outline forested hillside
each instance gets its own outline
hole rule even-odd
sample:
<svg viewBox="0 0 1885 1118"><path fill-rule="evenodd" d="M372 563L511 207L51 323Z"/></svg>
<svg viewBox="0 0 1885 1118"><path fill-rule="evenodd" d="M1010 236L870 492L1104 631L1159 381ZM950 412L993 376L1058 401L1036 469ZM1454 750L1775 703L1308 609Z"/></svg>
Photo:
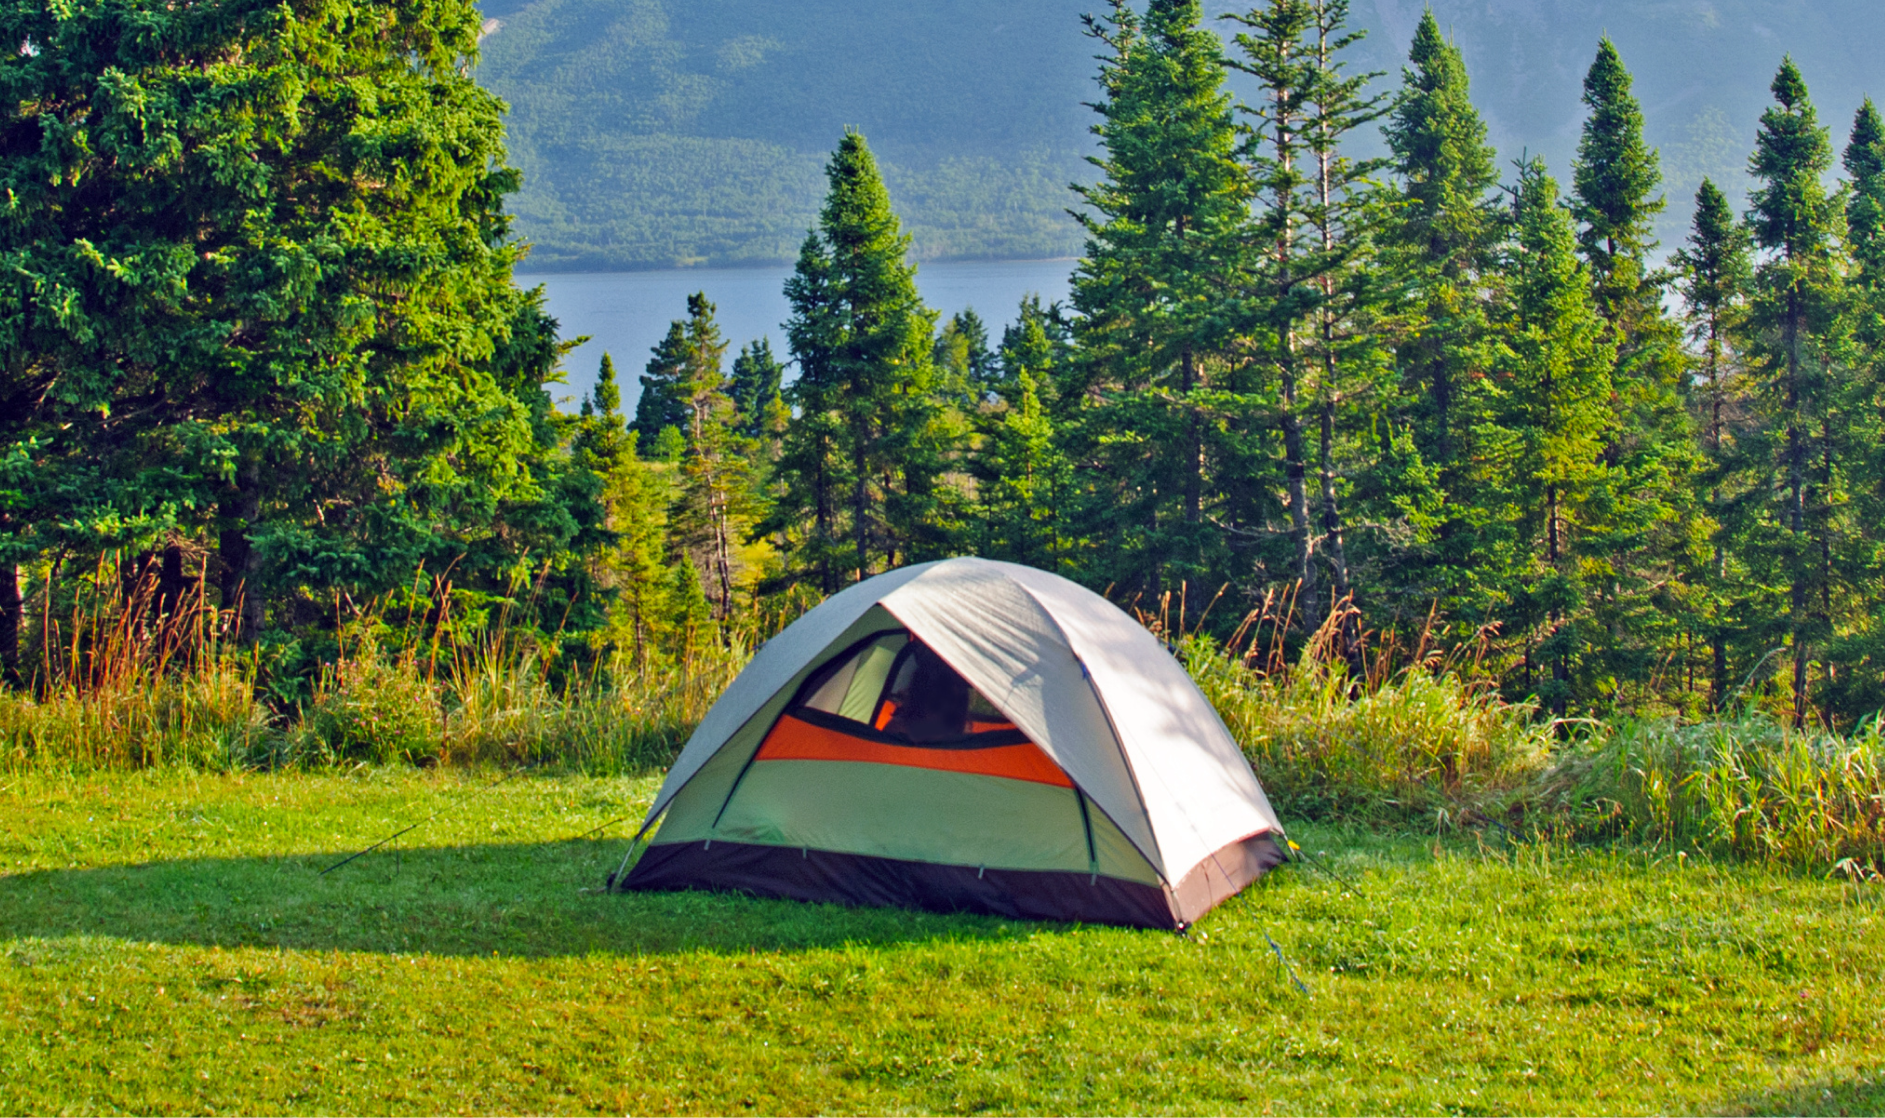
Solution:
<svg viewBox="0 0 1885 1118"><path fill-rule="evenodd" d="M1080 0L1015 5L1001 0L859 6L822 0L784 5L725 0L548 0L520 5L490 3L479 78L511 103L510 144L527 184L514 203L522 234L539 245L531 263L538 268L603 268L791 260L814 215L823 184L819 167L847 125L871 136L924 257L1047 257L1078 252L1064 185L1080 173L1091 46L1079 33Z"/></svg>
<svg viewBox="0 0 1885 1118"><path fill-rule="evenodd" d="M740 0L489 0L479 79L511 103L508 143L526 183L512 203L536 269L597 269L788 261L817 211L821 161L848 124L870 137L919 258L1072 256L1080 250L1067 184L1087 177L1096 44L1083 35L1079 15L1106 7L1094 0L890 2L862 7L822 0L785 4ZM1528 151L1562 174L1580 127L1578 84L1598 36L1608 33L1638 78L1649 142L1660 149L1672 198L1688 198L1705 173L1740 197L1748 148L1769 77L1784 51L1792 53L1829 113L1846 116L1885 73L1873 45L1885 37L1885 6L1865 0L1658 0L1436 0L1433 10L1461 47L1496 150L1507 160ZM1370 31L1350 65L1397 76L1422 5L1414 0L1358 0L1352 22ZM1677 204L1657 229L1672 243L1687 217ZM1230 88L1249 98L1254 88L1238 74Z"/></svg>

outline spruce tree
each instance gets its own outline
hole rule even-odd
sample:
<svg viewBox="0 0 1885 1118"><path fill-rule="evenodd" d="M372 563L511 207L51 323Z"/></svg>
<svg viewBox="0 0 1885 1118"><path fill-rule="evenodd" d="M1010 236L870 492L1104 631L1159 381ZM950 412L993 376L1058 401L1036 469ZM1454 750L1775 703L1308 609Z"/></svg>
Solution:
<svg viewBox="0 0 1885 1118"><path fill-rule="evenodd" d="M1710 648L1711 710L1722 711L1727 700L1730 627L1729 547L1736 510L1727 490L1735 448L1730 416L1742 393L1737 345L1745 315L1747 293L1752 273L1748 233L1735 217L1723 192L1706 178L1697 191L1689 243L1677 253L1690 340L1696 350L1696 422L1706 463L1711 563L1703 578L1702 615Z"/></svg>
<svg viewBox="0 0 1885 1118"><path fill-rule="evenodd" d="M937 410L933 425L934 444L941 450L940 472L957 477L972 469L971 463L982 418L991 406L990 393L998 386L1000 376L993 352L989 348L986 326L971 308L944 321L932 345L933 389ZM952 521L946 533L953 540L968 526L959 518L970 513L971 500L961 488L952 486L944 490L952 499L938 505Z"/></svg>
<svg viewBox="0 0 1885 1118"><path fill-rule="evenodd" d="M674 319L663 338L653 349L644 373L640 378L641 389L631 427L637 434L642 447L651 449L665 428L672 428L677 432L684 432L687 422L687 408L682 387L688 360L687 321Z"/></svg>
<svg viewBox="0 0 1885 1118"><path fill-rule="evenodd" d="M1444 37L1430 8L1417 26L1400 92L1384 128L1399 189L1387 228L1383 230L1384 263L1405 292L1407 322L1398 358L1409 399L1414 450L1433 472L1442 501L1430 546L1397 563L1390 580L1403 586L1410 612L1422 600L1441 600L1443 611L1478 612L1484 593L1470 525L1476 495L1466 489L1472 433L1478 422L1470 395L1471 374L1482 361L1485 341L1486 269L1501 234L1501 218L1489 193L1497 180L1484 124L1471 102L1467 74L1459 48ZM1408 476L1420 476L1427 468L1409 463Z"/></svg>
<svg viewBox="0 0 1885 1118"><path fill-rule="evenodd" d="M1644 142L1642 111L1632 92L1632 80L1612 42L1605 36L1585 77L1582 100L1589 110L1574 164L1572 214L1580 224L1578 243L1591 274L1598 308L1606 319L1628 329L1656 304L1657 286L1647 267L1655 218L1665 207L1664 199L1653 196L1662 179L1658 157Z"/></svg>
<svg viewBox="0 0 1885 1118"><path fill-rule="evenodd" d="M1072 411L1078 406L1072 392L1063 391L1064 382L1073 374L1074 355L1072 326L1059 303L1044 305L1038 295L1029 294L1021 300L1015 321L1004 328L1000 343L996 351L997 377L994 392L999 400L1012 407L1018 399L1020 374L1025 370L1033 377L1035 394L1052 417L1064 419L1063 410Z"/></svg>
<svg viewBox="0 0 1885 1118"><path fill-rule="evenodd" d="M976 552L1055 571L1065 564L1072 543L1064 534L1068 525L1067 506L1073 493L1073 473L1054 420L1055 380L1067 360L1067 330L1053 308L1044 309L1036 295L1023 299L1017 321L1005 329L990 390L994 396L976 413L977 438L969 465L976 482Z"/></svg>
<svg viewBox="0 0 1885 1118"><path fill-rule="evenodd" d="M1821 179L1833 162L1828 132L1819 122L1800 72L1788 57L1771 85L1776 104L1763 113L1749 170L1758 183L1748 221L1762 258L1757 266L1748 350L1760 388L1764 435L1773 443L1774 489L1783 496L1767 517L1767 577L1788 588L1786 636L1793 654L1791 690L1795 726L1804 726L1810 704L1808 666L1815 641L1827 635L1830 619L1832 541L1828 502L1833 497L1835 460L1833 386L1827 369L1838 297L1834 250L1839 214Z"/></svg>
<svg viewBox="0 0 1885 1118"><path fill-rule="evenodd" d="M1377 469L1380 456L1352 452L1337 443L1338 434L1365 446L1378 445L1373 421L1378 409L1396 397L1391 383L1392 361L1382 334L1391 301L1378 279L1374 239L1382 221L1374 179L1389 161L1379 158L1355 160L1344 149L1354 132L1384 116L1387 94L1365 95L1368 87L1382 72L1347 73L1338 55L1364 40L1366 31L1348 31L1349 0L1312 0L1316 80L1307 97L1308 144L1315 160L1314 196L1306 215L1319 241L1322 264L1317 282L1320 296L1309 350L1320 368L1315 392L1322 535L1332 578L1331 603L1353 596L1342 492L1358 478L1377 486L1389 480ZM1359 653L1351 646L1358 633L1351 627L1343 632L1352 658Z"/></svg>
<svg viewBox="0 0 1885 1118"><path fill-rule="evenodd" d="M714 319L715 309L702 292L689 297L683 362L674 388L686 409L686 449L680 469L681 483L670 518L672 547L686 554L692 569L704 575L715 618L725 627L732 619L737 546L745 536L757 512L754 474L755 441L740 435L735 428L738 417L724 374L725 345Z"/></svg>
<svg viewBox="0 0 1885 1118"><path fill-rule="evenodd" d="M680 462L687 449L686 437L678 424L668 424L660 428L649 449L648 460L672 465Z"/></svg>
<svg viewBox="0 0 1885 1118"><path fill-rule="evenodd" d="M803 242L793 277L787 280L786 293L794 312L787 328L790 347L799 355L800 375L782 393L793 414L780 443L778 497L761 529L776 538L781 550L792 557L797 578L815 574L819 590L828 595L841 588L843 538L839 512L845 480L842 449L841 381L827 356L840 344L842 308L831 277L832 263L815 231Z"/></svg>
<svg viewBox="0 0 1885 1118"><path fill-rule="evenodd" d="M1845 406L1841 456L1850 480L1843 490L1851 503L1850 527L1841 556L1844 583L1877 588L1885 574L1885 531L1878 526L1885 523L1885 122L1869 97L1857 109L1842 160L1848 178L1845 195L1846 285L1840 331L1850 374L1841 391ZM1828 672L1827 704L1849 718L1863 717L1885 706L1885 673L1876 665L1885 664L1885 613L1875 592L1836 613L1848 623L1825 652L1828 660L1838 663L1837 673Z"/></svg>
<svg viewBox="0 0 1885 1118"><path fill-rule="evenodd" d="M978 483L978 519L981 529L980 554L1049 570L1058 570L1067 547L1061 533L1062 510L1072 491L1072 467L1060 448L1053 423L1041 401L1035 375L1023 367L1009 389L1013 401L987 418L982 447L973 462Z"/></svg>
<svg viewBox="0 0 1885 1118"><path fill-rule="evenodd" d="M612 415L619 413L621 404L619 387L616 381L615 367L611 355L605 351L600 358L597 377L591 392L582 402L582 414L587 415L595 414Z"/></svg>
<svg viewBox="0 0 1885 1118"><path fill-rule="evenodd" d="M1879 368L1878 359L1885 356L1885 122L1869 97L1858 108L1841 162L1850 177L1845 204L1845 239L1851 267L1850 320L1853 334L1868 367Z"/></svg>
<svg viewBox="0 0 1885 1118"><path fill-rule="evenodd" d="M703 579L691 556L684 554L668 569L665 601L667 612L663 619L668 652L684 665L691 665L696 655L704 651L710 642L709 634L714 629L715 611L703 588Z"/></svg>
<svg viewBox="0 0 1885 1118"><path fill-rule="evenodd" d="M937 337L934 349L934 360L945 395L957 395L970 407L983 402L995 389L1000 379L999 365L995 353L991 350L986 326L973 309L968 308L945 322Z"/></svg>
<svg viewBox="0 0 1885 1118"><path fill-rule="evenodd" d="M1692 591L1681 576L1693 567L1689 554L1694 526L1693 474L1698 467L1682 397L1688 386L1681 328L1663 308L1669 273L1653 266L1653 223L1666 204L1656 192L1661 180L1658 156L1644 141L1642 112L1632 92L1632 80L1613 44L1604 37L1585 79L1583 101L1589 111L1575 161L1570 211L1578 223L1578 246L1590 273L1595 304L1614 335L1617 363L1612 382L1619 421L1602 453L1612 472L1605 529L1593 529L1592 554L1609 574L1596 597L1601 615L1592 636L1602 644L1592 652L1616 679L1640 679L1687 647L1684 637L1696 623L1689 610Z"/></svg>
<svg viewBox="0 0 1885 1118"><path fill-rule="evenodd" d="M1198 0L1150 0L1143 17L1118 0L1107 17L1087 19L1087 31L1103 45L1097 102L1100 181L1075 188L1085 205L1076 215L1088 238L1071 292L1081 361L1065 382L1066 398L1083 404L1069 424L1069 444L1084 466L1083 533L1097 548L1088 577L1125 595L1156 596L1188 579L1211 582L1248 575L1232 568L1228 542L1212 524L1214 444L1225 420L1214 396L1213 374L1226 366L1235 321L1224 295L1234 289L1242 253L1240 235L1251 190L1241 167L1220 41L1206 26Z"/></svg>
<svg viewBox="0 0 1885 1118"><path fill-rule="evenodd" d="M1319 278L1325 267L1305 214L1313 197L1307 134L1308 99L1318 79L1315 54L1303 43L1314 17L1309 0L1273 0L1231 19L1247 28L1233 37L1242 57L1231 65L1256 78L1260 92L1256 105L1242 110L1255 119L1246 141L1256 199L1249 266L1252 282L1245 305L1251 319L1242 326L1256 357L1251 396L1258 409L1271 413L1281 438L1284 506L1289 519L1293 553L1289 566L1306 630L1319 628L1321 603L1308 492L1304 420L1304 379L1314 366L1306 365L1303 352L1320 299Z"/></svg>
<svg viewBox="0 0 1885 1118"><path fill-rule="evenodd" d="M578 421L572 442L572 452L583 467L605 477L626 456L632 456L636 436L622 427L620 393L611 356L605 352L600 359L596 381L580 403Z"/></svg>
<svg viewBox="0 0 1885 1118"><path fill-rule="evenodd" d="M773 437L775 426L784 407L782 395L783 364L774 356L768 339L761 338L742 347L733 363L728 392L737 414L736 431L744 437L763 441Z"/></svg>
<svg viewBox="0 0 1885 1118"><path fill-rule="evenodd" d="M1496 532L1510 532L1499 566L1511 573L1512 631L1525 639L1525 686L1562 717L1576 689L1572 676L1592 635L1586 632L1588 605L1582 567L1594 519L1602 514L1593 500L1603 485L1606 468L1601 452L1615 422L1610 400L1614 343L1593 301L1589 273L1578 258L1571 220L1559 203L1557 187L1538 159L1523 163L1514 193L1513 242L1504 264L1510 291L1499 317L1500 354L1495 358L1498 388L1491 407L1493 422L1481 428L1486 504L1499 503ZM1534 661L1550 665L1549 682L1531 679Z"/></svg>
<svg viewBox="0 0 1885 1118"><path fill-rule="evenodd" d="M781 463L785 494L767 529L809 538L809 554L827 591L845 578L860 579L891 565L947 550L948 498L938 490L943 463L937 428L939 411L931 352L935 315L922 304L897 217L863 136L848 132L826 166L829 188L816 230L808 236L786 290L793 312L786 330L801 373L791 393L799 415L788 428ZM841 560L837 552L841 531L850 554Z"/></svg>
<svg viewBox="0 0 1885 1118"><path fill-rule="evenodd" d="M1285 506L1290 518L1304 627L1313 630L1323 614L1318 539L1330 576L1329 605L1351 593L1337 476L1353 472L1354 461L1338 461L1337 429L1351 426L1355 404L1371 395L1370 372L1383 368L1375 330L1363 322L1372 306L1362 260L1374 220L1365 185L1382 161L1354 162L1342 150L1352 131L1379 117L1378 101L1362 94L1376 74L1346 75L1336 56L1362 37L1345 30L1346 0L1271 0L1268 4L1228 18L1248 29L1234 36L1241 55L1232 65L1258 79L1263 96L1247 113L1255 120L1248 133L1250 168L1257 197L1250 295L1252 370L1266 375L1257 392L1281 433ZM1312 496L1308 482L1311 436L1320 484Z"/></svg>
<svg viewBox="0 0 1885 1118"><path fill-rule="evenodd" d="M592 392L582 401L577 433L572 440L572 456L579 467L600 477L604 525L612 538L592 556L592 581L608 598L608 627L616 647L628 649L632 668L643 669L657 650L657 641L664 630L669 577L665 561L670 486L664 477L636 456L637 433L624 427L612 358L604 354Z"/></svg>
<svg viewBox="0 0 1885 1118"><path fill-rule="evenodd" d="M1855 281L1869 296L1885 291L1885 123L1872 100L1868 96L1856 112L1848 144L1841 161L1851 180L1846 205L1847 240L1856 270Z"/></svg>

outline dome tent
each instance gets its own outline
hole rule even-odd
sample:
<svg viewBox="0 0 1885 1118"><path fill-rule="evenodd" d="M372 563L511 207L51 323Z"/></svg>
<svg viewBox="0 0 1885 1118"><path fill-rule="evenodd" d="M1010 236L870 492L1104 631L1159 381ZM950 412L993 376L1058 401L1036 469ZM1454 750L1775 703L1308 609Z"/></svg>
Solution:
<svg viewBox="0 0 1885 1118"><path fill-rule="evenodd" d="M735 890L766 896L1181 929L1283 860L1280 825L1248 763L1209 703L1158 640L1107 600L1058 576L1014 564L965 557L908 567L865 580L831 597L766 644L710 710L671 768L641 828L651 843L618 888Z"/></svg>

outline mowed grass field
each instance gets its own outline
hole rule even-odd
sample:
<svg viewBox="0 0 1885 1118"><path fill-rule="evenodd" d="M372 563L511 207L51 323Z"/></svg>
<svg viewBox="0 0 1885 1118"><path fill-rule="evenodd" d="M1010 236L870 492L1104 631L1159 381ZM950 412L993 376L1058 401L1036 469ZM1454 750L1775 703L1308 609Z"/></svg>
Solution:
<svg viewBox="0 0 1885 1118"><path fill-rule="evenodd" d="M690 895L607 895L592 891L619 858L656 781L521 776L490 786L491 774L363 768L349 774L195 776L177 772L0 777L0 1112L938 1112L1879 1113L1885 1110L1885 888L1648 850L1526 845L1302 827L1296 835L1349 885L1297 865L1281 869L1203 921L1189 936ZM326 875L321 868L406 824L437 816L399 841Z"/></svg>

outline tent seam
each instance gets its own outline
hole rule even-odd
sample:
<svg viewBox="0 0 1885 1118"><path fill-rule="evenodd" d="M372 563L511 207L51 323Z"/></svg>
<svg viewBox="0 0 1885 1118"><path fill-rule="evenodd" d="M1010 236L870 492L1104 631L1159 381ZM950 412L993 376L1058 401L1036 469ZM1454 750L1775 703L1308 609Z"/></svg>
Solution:
<svg viewBox="0 0 1885 1118"><path fill-rule="evenodd" d="M1004 580L1018 589L1031 600L1080 668L1082 678L1106 722L1122 765L1130 782L1145 824L1145 830L1154 848L1149 854L1113 816L1095 800L1092 805L1104 815L1166 885L1171 885L1172 879L1164 866L1164 857L1148 810L1142 786L1127 756L1116 724L1082 656L1075 650L1073 642L1048 605L1023 583L1004 574ZM876 604L903 624L914 637L921 637L908 619L901 616L887 601L896 591L879 598ZM940 561L936 566L958 563L978 564L985 561L970 557ZM1092 798L1069 773L1069 780L1080 794L1091 802ZM938 652L946 664L949 660ZM952 669L960 671L955 665L951 664Z"/></svg>
<svg viewBox="0 0 1885 1118"><path fill-rule="evenodd" d="M1084 659L1050 607L1037 596L1026 584L1014 579L1008 580L1036 603L1081 669L1082 677L1106 721L1121 762L1130 780L1146 825L1145 830L1154 847L1153 855L1148 860L1163 882L1172 885L1156 830L1151 819L1142 785L1126 751L1115 720ZM1118 830L1138 849L1137 844L1123 827ZM1141 857L1147 853L1140 848Z"/></svg>
<svg viewBox="0 0 1885 1118"><path fill-rule="evenodd" d="M1081 667L1089 686L1113 730L1114 739L1129 776L1132 780L1135 791L1139 796L1142 809L1147 802L1136 769L1132 764L1129 756L1125 753L1123 738L1118 732L1110 711L1082 656L1074 648L1074 643L1060 626L1052 611L1033 592L1026 584L1016 580L1012 580L1040 605L1075 656ZM1184 822L1198 841L1198 845L1211 852L1216 849L1189 813L1184 813ZM1280 825L1273 806L1269 803L1267 792L1263 790L1260 781L1255 781L1258 791L1263 795L1262 803L1268 809L1272 830L1278 829ZM1207 707L1228 740L1235 744L1235 736L1231 735L1221 716L1208 702ZM1171 798L1180 799L1172 785L1166 780L1163 773L1155 771L1153 775L1159 780L1161 787ZM1156 830L1151 827L1148 812L1148 831L1156 845L1158 839ZM1166 875L1162 875L1169 883L1173 879ZM1160 853L1160 862L1163 862L1162 847Z"/></svg>

